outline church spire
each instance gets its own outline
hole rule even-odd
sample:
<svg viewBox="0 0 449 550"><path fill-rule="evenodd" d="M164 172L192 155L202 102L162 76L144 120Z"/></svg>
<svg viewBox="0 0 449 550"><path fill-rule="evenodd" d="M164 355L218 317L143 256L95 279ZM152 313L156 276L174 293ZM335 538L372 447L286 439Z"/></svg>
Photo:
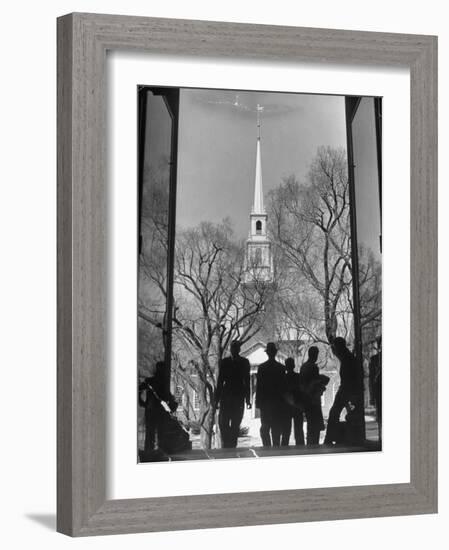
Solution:
<svg viewBox="0 0 449 550"><path fill-rule="evenodd" d="M271 249L271 243L267 233L267 226L268 216L264 208L263 195L261 161L260 115L264 108L257 104L257 121L258 133L256 149L256 164L254 194L254 199L250 215L250 229L248 238L246 244L246 257L245 261L246 267L245 284L251 285L256 282L271 283L273 280L273 261Z"/></svg>
<svg viewBox="0 0 449 550"><path fill-rule="evenodd" d="M264 214L265 212L263 197L262 175L261 162L260 137L260 113L264 110L258 103L257 108L257 121L258 133L256 149L256 166L255 177L254 198L252 210L252 213L257 214Z"/></svg>

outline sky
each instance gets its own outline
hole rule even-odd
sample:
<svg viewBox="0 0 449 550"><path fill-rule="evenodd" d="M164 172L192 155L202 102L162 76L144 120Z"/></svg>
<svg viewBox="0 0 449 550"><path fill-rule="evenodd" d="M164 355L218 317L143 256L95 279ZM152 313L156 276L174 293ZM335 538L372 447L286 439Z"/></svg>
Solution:
<svg viewBox="0 0 449 550"><path fill-rule="evenodd" d="M260 113L262 178L265 197L269 191L279 185L283 178L294 175L302 182L319 145L346 148L346 133L344 96L337 96L194 89L181 89L178 152L177 198L177 229L193 227L204 221L220 222L225 218L231 218L237 238L247 238L249 229L249 219L254 193L257 131L257 105L263 109ZM370 248L380 258L379 240L380 222L377 208L372 206L379 204L373 98L363 98L353 120L353 130L358 242ZM150 92L148 96L146 153L147 165L152 165L159 173L168 175L172 122L161 96L153 96Z"/></svg>
<svg viewBox="0 0 449 550"><path fill-rule="evenodd" d="M306 95L300 94L189 89L181 89L178 155L177 222L179 228L193 227L202 221L220 222L226 217L231 218L237 237L246 238L249 230L249 217L254 193L257 129L257 104L261 106L261 153L263 188L265 197L268 191L278 186L283 178L293 174L302 181L319 146L346 147L346 136L344 102L344 96Z"/></svg>

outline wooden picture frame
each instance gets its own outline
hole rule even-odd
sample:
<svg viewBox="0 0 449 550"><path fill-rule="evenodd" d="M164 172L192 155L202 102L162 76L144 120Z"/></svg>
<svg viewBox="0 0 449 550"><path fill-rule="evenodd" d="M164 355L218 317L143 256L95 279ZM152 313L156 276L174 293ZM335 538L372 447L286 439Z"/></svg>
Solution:
<svg viewBox="0 0 449 550"><path fill-rule="evenodd" d="M57 530L74 536L221 527L429 513L437 512L437 37L429 36L317 29L75 13L58 18L58 445ZM105 136L106 88L105 70L107 50L131 50L142 52L227 57L236 56L277 61L302 61L372 65L407 66L411 75L411 336L410 483L377 485L119 500L106 500L106 411L104 391L108 361L106 346L107 292L106 285L106 158Z"/></svg>

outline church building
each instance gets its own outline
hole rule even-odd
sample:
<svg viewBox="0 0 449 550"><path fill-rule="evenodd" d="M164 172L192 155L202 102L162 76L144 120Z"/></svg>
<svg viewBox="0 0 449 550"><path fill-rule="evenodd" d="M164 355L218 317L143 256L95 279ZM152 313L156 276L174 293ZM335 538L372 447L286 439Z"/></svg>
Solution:
<svg viewBox="0 0 449 550"><path fill-rule="evenodd" d="M250 214L250 227L249 234L246 244L246 270L245 283L249 284L258 282L269 283L273 282L274 278L274 273L271 243L267 233L267 214L264 205L262 176L261 153L260 118L260 113L263 108L257 105L257 122L258 134L256 148L256 163L255 172L254 195L253 203Z"/></svg>

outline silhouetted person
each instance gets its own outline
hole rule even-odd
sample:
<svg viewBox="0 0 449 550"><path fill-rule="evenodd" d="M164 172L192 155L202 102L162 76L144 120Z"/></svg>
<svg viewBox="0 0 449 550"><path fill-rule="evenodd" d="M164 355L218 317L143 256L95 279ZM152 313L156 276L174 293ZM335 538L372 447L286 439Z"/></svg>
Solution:
<svg viewBox="0 0 449 550"><path fill-rule="evenodd" d="M260 409L260 416L261 422L260 433L263 445L267 447L280 445L283 415L284 366L275 360L277 352L276 346L273 342L269 342L266 347L266 352L268 356L268 360L259 366L257 374L256 401L256 407Z"/></svg>
<svg viewBox="0 0 449 550"><path fill-rule="evenodd" d="M240 356L241 343L237 341L233 341L230 348L231 356L222 360L219 369L216 394L216 401L219 408L219 424L222 441L222 447L233 448L237 446L240 425L243 417L245 400L248 408L251 408L250 393L250 365L248 360Z"/></svg>
<svg viewBox="0 0 449 550"><path fill-rule="evenodd" d="M304 406L304 410L307 422L307 445L315 445L319 444L320 431L325 429L321 404L321 397L325 390L326 386L329 381L329 377L320 374L317 362L319 351L316 346L311 346L308 351L308 360L300 367L300 382L302 391Z"/></svg>
<svg viewBox="0 0 449 550"><path fill-rule="evenodd" d="M292 422L293 422L295 442L296 445L304 445L303 420L303 405L301 397L300 379L300 375L294 371L295 366L294 359L289 356L285 363L283 415L284 414L281 442L282 446L288 446L291 434Z"/></svg>
<svg viewBox="0 0 449 550"><path fill-rule="evenodd" d="M331 344L331 348L334 354L340 360L340 385L329 413L327 429L324 444L332 444L338 441L340 431L339 426L340 416L343 409L346 408L352 419L362 414L363 376L355 357L351 351L347 348L345 339L341 337L336 337Z"/></svg>
<svg viewBox="0 0 449 550"><path fill-rule="evenodd" d="M369 375L370 397L371 404L375 405L376 413L376 417L379 427L379 437L382 423L382 381L381 338L379 338L377 342L377 352L371 357L369 365Z"/></svg>
<svg viewBox="0 0 449 550"><path fill-rule="evenodd" d="M177 409L177 404L172 394L168 391L165 374L165 363L161 361L156 363L156 369L154 375L146 378L139 386L139 404L145 408L145 435L144 456L147 457L154 450L156 445L160 447L159 443L162 438L162 431L166 412L166 408L173 412Z"/></svg>

